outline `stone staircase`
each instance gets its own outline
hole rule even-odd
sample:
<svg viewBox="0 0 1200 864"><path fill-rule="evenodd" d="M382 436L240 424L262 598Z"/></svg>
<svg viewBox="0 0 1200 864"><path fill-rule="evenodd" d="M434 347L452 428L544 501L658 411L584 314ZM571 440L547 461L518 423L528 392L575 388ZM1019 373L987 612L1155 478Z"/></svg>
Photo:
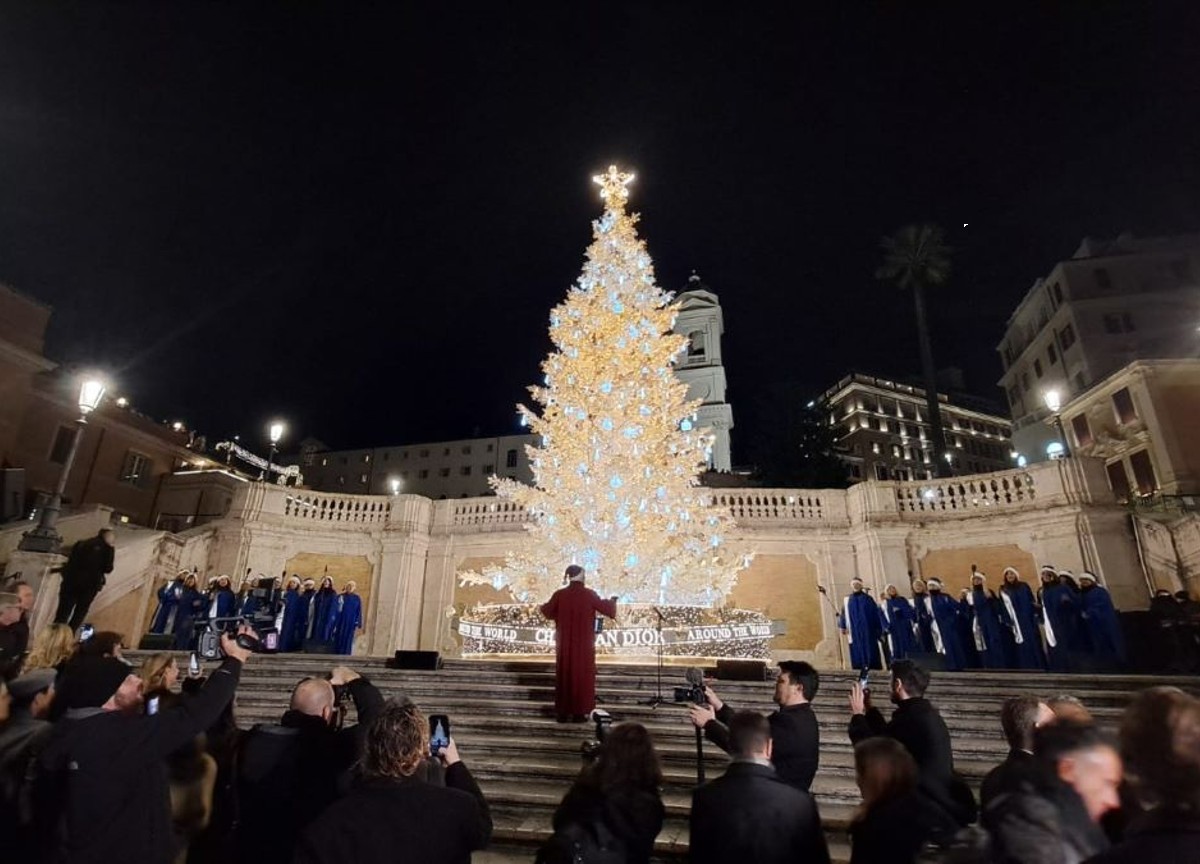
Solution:
<svg viewBox="0 0 1200 864"><path fill-rule="evenodd" d="M580 769L582 744L593 737L592 725L556 724L553 715L553 666L544 662L488 662L446 661L439 671L387 670L382 659L354 657L350 663L390 696L407 695L427 713L448 713L463 758L487 796L495 824L492 848L476 855L475 864L532 861L534 850L548 836L551 814ZM1012 695L1069 693L1083 699L1102 725L1113 726L1132 692L1154 684L1173 683L1200 693L1200 679L1133 676L1068 676L990 673L936 675L928 695L939 708L953 735L957 768L976 789L982 778L1006 753L998 718L1000 702ZM658 861L682 861L687 854L687 821L691 792L696 782L695 738L683 705L666 704L655 708L642 704L656 692L653 666L600 665L596 684L601 704L617 721L640 721L651 731L664 764L663 796L668 818L655 846ZM854 779L852 748L846 734L847 698L854 673L834 672L823 675L815 706L822 730L821 766L813 785L835 862L850 858L845 829L859 798ZM239 688L237 714L240 726L275 721L284 709L291 689L302 676L324 673L340 658L300 655L252 657ZM713 686L730 705L769 712L774 685L766 682L718 682ZM721 774L728 757L706 741L703 760L708 780ZM663 680L664 695L685 684L682 667L667 667Z"/></svg>

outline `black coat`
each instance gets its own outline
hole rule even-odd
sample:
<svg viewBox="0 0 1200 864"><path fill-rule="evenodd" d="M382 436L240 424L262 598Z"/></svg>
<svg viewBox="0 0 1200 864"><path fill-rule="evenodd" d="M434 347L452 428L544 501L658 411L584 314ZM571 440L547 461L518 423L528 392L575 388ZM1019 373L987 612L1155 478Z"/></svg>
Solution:
<svg viewBox="0 0 1200 864"><path fill-rule="evenodd" d="M992 838L995 863L1000 864L1077 864L1107 849L1109 844L1100 826L1091 820L1083 802L1071 787L1043 769L1039 773L1019 782L1014 790L995 797L981 813L981 822Z"/></svg>
<svg viewBox="0 0 1200 864"><path fill-rule="evenodd" d="M1125 840L1119 845L1106 852L1088 860L1087 864L1192 864L1200 859L1200 814L1184 815L1166 812L1156 813L1151 812L1135 821L1128 829Z"/></svg>
<svg viewBox="0 0 1200 864"><path fill-rule="evenodd" d="M801 790L808 791L818 769L820 744L818 721L810 703L782 707L768 716L772 739L772 764L781 780ZM707 723L704 730L707 738L723 750L729 752L728 725L735 711L727 705L722 705L716 720Z"/></svg>
<svg viewBox="0 0 1200 864"><path fill-rule="evenodd" d="M298 834L264 830L264 826L306 824L321 814L336 798L348 781L348 772L357 759L365 729L383 705L383 695L365 678L359 678L346 685L358 715L358 724L336 729L320 718L289 710L284 714L279 725L257 725L245 735L237 757L236 793L238 828L236 835L240 861L256 864L284 864L291 860Z"/></svg>
<svg viewBox="0 0 1200 864"><path fill-rule="evenodd" d="M465 765L459 761L445 770L445 787L415 779L395 780L374 780L362 784L327 809L303 834L295 851L294 864L393 864L401 861L425 864L469 864L472 850L483 849L490 839L492 823L485 799Z"/></svg>
<svg viewBox="0 0 1200 864"><path fill-rule="evenodd" d="M1020 788L1021 784L1040 772L1039 764L1033 755L1025 750L1013 749L1005 760L990 771L983 779L980 790L980 808L986 807L1000 795L1015 792Z"/></svg>
<svg viewBox="0 0 1200 864"><path fill-rule="evenodd" d="M588 780L579 780L569 790L553 816L553 829L557 831L572 823L583 826L602 821L621 842L626 854L626 864L644 864L649 861L655 840L662 828L665 812L661 797L657 792L621 785L603 792Z"/></svg>
<svg viewBox="0 0 1200 864"><path fill-rule="evenodd" d="M105 584L105 576L112 571L114 563L114 547L109 545L102 537L98 536L77 542L72 549L62 571L63 583L75 589L98 588Z"/></svg>
<svg viewBox="0 0 1200 864"><path fill-rule="evenodd" d="M690 815L690 862L698 864L829 864L829 853L816 804L811 795L783 782L772 767L751 762L736 761L730 764L724 775L695 790Z"/></svg>
<svg viewBox="0 0 1200 864"><path fill-rule="evenodd" d="M850 864L876 864L881 861L890 864L911 864L924 845L932 839L945 839L951 837L959 827L957 821L938 805L918 792L914 792L875 806L861 819L853 823L849 830L852 849Z"/></svg>
<svg viewBox="0 0 1200 864"><path fill-rule="evenodd" d="M952 815L961 824L967 824L975 819L975 803L969 788L955 775L950 734L945 722L933 704L922 697L905 699L897 705L890 721L885 721L880 711L872 706L864 715L852 715L848 730L851 741L855 743L873 736L885 735L899 741L912 755L918 767L920 791Z"/></svg>
<svg viewBox="0 0 1200 864"><path fill-rule="evenodd" d="M40 775L34 793L43 837L58 837L56 860L78 864L165 863L173 861L174 849L165 758L211 725L234 696L242 664L236 659L226 659L198 694L159 714L146 716L91 709L69 712L56 726L39 758Z"/></svg>

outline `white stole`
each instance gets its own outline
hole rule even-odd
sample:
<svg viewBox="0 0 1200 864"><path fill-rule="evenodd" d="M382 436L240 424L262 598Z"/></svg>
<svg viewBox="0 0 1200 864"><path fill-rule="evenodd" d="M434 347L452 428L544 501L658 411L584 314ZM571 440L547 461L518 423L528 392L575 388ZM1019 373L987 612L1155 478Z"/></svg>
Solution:
<svg viewBox="0 0 1200 864"><path fill-rule="evenodd" d="M1024 638L1017 615L1016 614L1014 605L1007 591L1002 587L1000 591L1000 595L1009 616L1016 644L1023 644Z"/></svg>

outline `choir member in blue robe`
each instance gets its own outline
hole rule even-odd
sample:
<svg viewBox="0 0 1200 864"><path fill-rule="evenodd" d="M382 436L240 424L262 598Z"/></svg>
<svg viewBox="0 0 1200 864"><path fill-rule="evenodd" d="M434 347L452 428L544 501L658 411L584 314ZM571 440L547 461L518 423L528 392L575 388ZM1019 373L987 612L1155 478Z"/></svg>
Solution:
<svg viewBox="0 0 1200 864"><path fill-rule="evenodd" d="M936 650L944 655L946 670L951 671L958 671L965 668L966 660L958 632L959 603L942 591L942 582L938 579L929 579L927 584L932 617L932 627Z"/></svg>
<svg viewBox="0 0 1200 864"><path fill-rule="evenodd" d="M326 576L322 580L319 588L311 601L312 608L310 638L323 642L331 642L337 617L337 604L338 596L331 577Z"/></svg>
<svg viewBox="0 0 1200 864"><path fill-rule="evenodd" d="M234 617L237 613L237 596L232 589L231 580L228 575L222 574L217 579L210 589L208 600L208 619L212 619Z"/></svg>
<svg viewBox="0 0 1200 864"><path fill-rule="evenodd" d="M986 589L986 575L977 571L972 574L972 587L969 597L972 615L972 633L982 668L999 669L1007 667L1002 634L1002 623L998 615L994 596Z"/></svg>
<svg viewBox="0 0 1200 864"><path fill-rule="evenodd" d="M927 653L940 653L936 647L933 632L933 624L932 609L925 581L920 579L915 579L912 583L912 605L916 616L917 632L917 650Z"/></svg>
<svg viewBox="0 0 1200 864"><path fill-rule="evenodd" d="M174 633L174 624L178 612L179 602L184 590L184 582L189 571L181 569L173 581L167 583L157 592L158 606L149 631L150 633L159 634Z"/></svg>
<svg viewBox="0 0 1200 864"><path fill-rule="evenodd" d="M1048 656L1048 664L1051 671L1063 672L1073 670L1079 647L1079 603L1070 583L1063 581L1058 570L1048 565L1041 570L1042 586L1039 597Z"/></svg>
<svg viewBox="0 0 1200 864"><path fill-rule="evenodd" d="M908 599L900 595L895 585L890 584L885 587L884 611L888 627L888 636L893 661L907 658L912 651L916 650L917 642L917 625L916 612Z"/></svg>
<svg viewBox="0 0 1200 864"><path fill-rule="evenodd" d="M236 607L239 614L247 618L252 618L261 606L261 600L253 594L257 587L259 578L263 578L261 573L256 579L248 570L238 590Z"/></svg>
<svg viewBox="0 0 1200 864"><path fill-rule="evenodd" d="M874 599L863 590L864 584L860 578L851 579L852 593L844 599L843 612L839 622L840 628L847 633L850 646L851 664L856 669L868 668L877 669L881 668L879 644L883 631L879 608Z"/></svg>
<svg viewBox="0 0 1200 864"><path fill-rule="evenodd" d="M316 582L312 579L305 579L302 583L300 594L301 606L301 616L295 621L296 633L295 650L303 650L304 642L311 636L313 612L313 602L316 596Z"/></svg>
<svg viewBox="0 0 1200 864"><path fill-rule="evenodd" d="M1012 634L1014 658L1014 668L1045 670L1046 662L1037 621L1036 600L1029 585L1020 580L1020 574L1015 568L1009 567L1004 570L1004 581L1000 588L1000 597L1007 613L1007 624Z"/></svg>
<svg viewBox="0 0 1200 864"><path fill-rule="evenodd" d="M288 579L283 595L281 615L277 624L280 635L280 652L290 652L301 650L304 630L307 624L306 604L301 594L299 577L293 576Z"/></svg>
<svg viewBox="0 0 1200 864"><path fill-rule="evenodd" d="M337 606L337 616L334 631L334 643L335 653L343 655L349 655L353 653L354 639L357 632L363 625L362 607L361 598L356 594L357 584L353 581L349 581L346 585L338 599Z"/></svg>
<svg viewBox="0 0 1200 864"><path fill-rule="evenodd" d="M964 668L974 669L980 667L980 661L979 650L974 631L974 620L973 609L969 601L970 589L960 589L956 626L960 645L963 651L964 661Z"/></svg>
<svg viewBox="0 0 1200 864"><path fill-rule="evenodd" d="M174 632L175 636L175 646L177 650L191 650L195 641L194 622L203 619L205 610L205 595L199 591L195 574L190 574L185 578L183 589L179 597L175 618Z"/></svg>
<svg viewBox="0 0 1200 864"><path fill-rule="evenodd" d="M1088 571L1083 571L1080 576L1082 617L1082 634L1085 648L1089 654L1093 667L1101 671L1115 671L1124 667L1126 660L1125 645L1118 615L1112 603L1110 593L1097 582L1095 575Z"/></svg>

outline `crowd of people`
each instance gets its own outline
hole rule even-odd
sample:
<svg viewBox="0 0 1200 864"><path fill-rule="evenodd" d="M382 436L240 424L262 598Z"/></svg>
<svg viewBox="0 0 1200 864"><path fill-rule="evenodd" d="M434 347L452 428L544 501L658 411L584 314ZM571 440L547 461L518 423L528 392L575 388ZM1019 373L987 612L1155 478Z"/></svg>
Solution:
<svg viewBox="0 0 1200 864"><path fill-rule="evenodd" d="M839 626L848 639L851 663L856 668L879 668L909 657L938 657L938 664L947 670L984 669L1048 670L1062 672L1116 672L1127 668L1128 657L1120 619L1108 591L1089 570L1078 575L1043 564L1036 591L1013 566L1005 568L998 588L989 587L987 575L973 568L970 588L962 588L957 599L945 591L941 578L911 579L909 596L902 595L895 585L887 585L877 600L870 595L861 579L853 579L839 616ZM1193 656L1200 628L1200 611L1185 594L1177 598L1166 591L1155 612L1162 626L1171 628L1168 637L1178 642L1178 656Z"/></svg>
<svg viewBox="0 0 1200 864"><path fill-rule="evenodd" d="M273 579L247 571L236 591L228 574L216 575L202 590L196 571L181 570L157 591L158 604L149 629L149 633L173 636L176 650L189 650L195 646L199 630L216 622L228 621L240 617L250 622L257 630L272 629L278 634L278 650L284 652L306 651L347 655L353 654L354 640L364 626L362 601L355 581L347 581L338 592L332 576L323 576L319 588L315 580L292 575L284 582L280 576Z"/></svg>

